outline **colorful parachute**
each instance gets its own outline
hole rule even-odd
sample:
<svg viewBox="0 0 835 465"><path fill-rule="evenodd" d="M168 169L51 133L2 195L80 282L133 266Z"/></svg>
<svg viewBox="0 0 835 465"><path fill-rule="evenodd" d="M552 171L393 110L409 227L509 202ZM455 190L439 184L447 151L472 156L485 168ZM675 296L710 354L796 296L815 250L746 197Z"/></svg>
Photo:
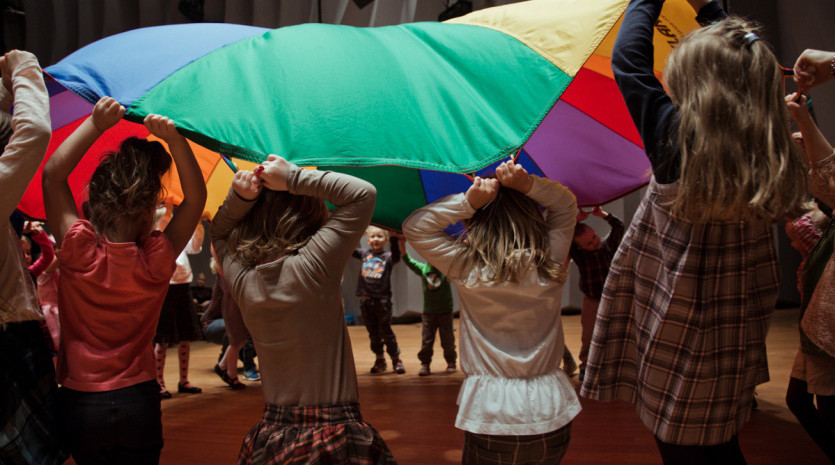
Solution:
<svg viewBox="0 0 835 465"><path fill-rule="evenodd" d="M484 171L522 150L518 159L529 171L562 181L575 192L581 205L601 204L632 191L647 182L650 169L636 131L612 79L609 59L619 20L629 0L534 0L483 10L443 23L419 23L373 28L308 24L272 30L227 24L200 24L165 26L131 31L96 41L48 69L54 132L50 152L87 116L100 96L111 95L128 109L127 117L92 149L70 181L79 202L83 200L83 187L100 154L128 135L149 136L140 122L149 112L169 116L195 145L211 195L207 211L213 213L227 191L232 173L216 154L239 166L251 166L275 152L296 164L349 173L373 182L379 191L373 222L396 229L412 210L450 193L466 190L469 181L460 174ZM697 27L692 10L684 0L667 1L656 31L657 68L680 37ZM43 217L39 176L31 185L20 208L34 217ZM176 203L181 196L175 174L168 182L170 200Z"/></svg>

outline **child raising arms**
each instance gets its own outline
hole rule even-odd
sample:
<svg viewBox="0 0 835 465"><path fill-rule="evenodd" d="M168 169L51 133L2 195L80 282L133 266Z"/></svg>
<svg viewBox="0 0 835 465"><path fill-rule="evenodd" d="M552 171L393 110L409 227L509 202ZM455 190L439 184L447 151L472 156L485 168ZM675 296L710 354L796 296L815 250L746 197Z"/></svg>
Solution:
<svg viewBox="0 0 835 465"><path fill-rule="evenodd" d="M307 460L292 463L386 464L395 462L380 435L361 418L354 360L342 306L341 283L344 269L371 218L377 193L371 184L344 174L301 169L274 154L255 171L237 171L227 198L214 217L211 230L212 243L227 283L253 339L260 361L263 391L267 403L261 421L255 425L244 440L238 460L239 464L289 463L298 454L307 454ZM338 207L329 216L324 200Z"/></svg>
<svg viewBox="0 0 835 465"><path fill-rule="evenodd" d="M58 365L58 381L63 385L59 392L59 423L76 463L157 463L163 445L159 387L156 381L156 364L151 344L159 316L159 310L175 266L174 260L187 243L203 211L206 198L206 190L199 167L184 137L178 133L173 121L158 115L148 115L144 122L149 131L169 144L171 157L160 143L133 138L124 139L117 151L104 156L88 182L90 220L80 219L67 179L83 156L103 133L117 123L125 113L124 107L110 97L102 97L95 106L91 117L84 121L58 148L43 168L43 184L46 214L60 250L59 313L62 336ZM172 156L177 166L184 195L177 213L163 232L152 231L154 213L162 190L161 176L169 170Z"/></svg>
<svg viewBox="0 0 835 465"><path fill-rule="evenodd" d="M559 463L567 450L572 419L580 412L580 404L568 377L558 367L564 351L564 338L560 312L561 295L566 274L564 266L574 230L577 207L574 195L557 182L530 175L519 165L507 161L496 168L496 179L477 178L465 194L452 195L416 211L403 223L403 231L412 247L457 285L461 307L460 326L460 363L466 376L458 398L459 408L455 426L466 431L462 464L479 464L489 457L488 463ZM456 239L443 232L446 227L463 220L467 227L466 238ZM546 207L546 217L542 215L538 205Z"/></svg>
<svg viewBox="0 0 835 465"><path fill-rule="evenodd" d="M802 157L789 132L782 71L773 53L758 36L756 26L739 18L727 18L716 1L689 0L702 24L714 23L687 35L668 57L663 74L669 95L653 72L653 29L664 2L656 0L633 0L628 7L613 51L612 64L615 78L643 141L654 172L649 188L612 262L600 304L581 395L600 400L621 399L635 403L640 419L653 433L665 464L745 464L736 435L750 415L755 386L768 380L765 339L778 291L778 272L771 223L797 215L806 190Z"/></svg>

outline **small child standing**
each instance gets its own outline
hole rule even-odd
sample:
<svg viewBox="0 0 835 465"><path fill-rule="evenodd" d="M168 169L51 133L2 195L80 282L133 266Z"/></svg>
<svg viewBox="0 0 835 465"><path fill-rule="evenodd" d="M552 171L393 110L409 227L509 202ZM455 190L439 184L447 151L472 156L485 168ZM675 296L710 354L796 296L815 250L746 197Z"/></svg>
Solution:
<svg viewBox="0 0 835 465"><path fill-rule="evenodd" d="M238 171L226 200L214 217L210 234L217 258L255 344L261 364L264 395L267 403L261 421L253 427L244 440L238 460L238 465L290 463L338 463L395 464L383 438L361 418L355 366L342 304L341 283L345 267L370 220L377 193L371 184L344 174L302 169L273 154L254 172ZM337 208L329 216L325 201Z"/></svg>
<svg viewBox="0 0 835 465"><path fill-rule="evenodd" d="M664 2L656 0L632 0L627 8L612 53L613 74L642 139L654 176L611 264L598 311L581 395L598 400L624 400L635 404L640 419L653 434L664 464L746 464L737 435L751 414L756 386L769 380L765 339L778 294L778 268L771 223L798 214L807 189L801 154L789 131L788 115L784 105L784 75L774 54L758 35L757 25L739 18L728 18L717 1L688 0L704 27L685 36L666 59L663 86L654 72L653 33Z"/></svg>
<svg viewBox="0 0 835 465"><path fill-rule="evenodd" d="M356 295L360 297L361 314L370 339L370 346L377 358L370 372L376 374L386 370L386 362L384 356L384 348L391 358L394 371L398 374L406 373L400 357L400 352L395 335L391 326L392 313L391 292L391 274L393 265L400 260L400 250L397 236L391 236L391 252L386 252L385 247L389 240L389 232L376 226L369 226L366 231L369 248L357 248L353 253L353 257L362 260L357 286Z"/></svg>
<svg viewBox="0 0 835 465"><path fill-rule="evenodd" d="M598 308L604 285L612 259L624 234L624 225L618 218L597 206L593 208L591 214L601 218L608 222L610 227L610 234L602 241L593 228L584 223L579 222L588 218L589 213L581 210L578 214L571 247L569 255L576 264L580 273L580 289L583 294L583 302L581 314L581 349L579 353L579 381L583 381Z"/></svg>
<svg viewBox="0 0 835 465"><path fill-rule="evenodd" d="M406 251L406 239L399 241L399 246L403 260L407 267L421 277L422 290L424 298L422 320L422 345L418 355L421 365L418 376L427 376L431 373L430 368L436 332L440 335L441 343L447 364L446 373L454 373L456 369L456 353L453 324L453 299L451 285L444 275L436 268L427 263L421 262L410 257Z"/></svg>
<svg viewBox="0 0 835 465"><path fill-rule="evenodd" d="M167 143L171 154L159 143L131 137L122 141L117 151L104 156L88 181L89 219L80 219L67 179L97 139L120 121L127 110L112 98L103 96L95 106L92 113L56 150L43 168L43 186L46 214L59 249L60 269L59 293L61 337L58 360L58 380L61 384L58 395L60 428L76 463L80 465L95 463L158 463L163 444L160 393L156 378L156 364L151 342L169 282L175 270L175 258L185 246L202 214L207 194L200 168L186 140L178 131L173 121L159 115L149 115L143 120L149 132ZM172 157L176 165L184 196L177 213L163 232L153 230L155 210L163 189L161 177L170 169Z"/></svg>
<svg viewBox="0 0 835 465"><path fill-rule="evenodd" d="M38 304L35 288L20 246L24 218L15 209L45 156L51 135L49 97L37 58L29 52L14 50L0 56L0 174L0 223L0 348L0 452L0 463L34 463L46 465L62 464L68 456L59 437L56 419L56 378L50 345L41 327L45 319ZM9 113L14 104L14 114Z"/></svg>
<svg viewBox="0 0 835 465"><path fill-rule="evenodd" d="M466 193L452 195L417 210L403 223L403 232L418 252L457 284L461 306L460 326L461 368L466 375L458 399L459 408L455 426L465 431L462 464L494 463L559 464L568 447L572 420L580 411L579 400L567 375L557 367L565 349L560 305L566 274L564 266L576 220L577 205L574 195L558 182L531 175L512 161L497 166L495 179L476 178ZM450 237L444 229L462 220L466 228L466 238ZM540 212L539 205L546 207L546 216Z"/></svg>

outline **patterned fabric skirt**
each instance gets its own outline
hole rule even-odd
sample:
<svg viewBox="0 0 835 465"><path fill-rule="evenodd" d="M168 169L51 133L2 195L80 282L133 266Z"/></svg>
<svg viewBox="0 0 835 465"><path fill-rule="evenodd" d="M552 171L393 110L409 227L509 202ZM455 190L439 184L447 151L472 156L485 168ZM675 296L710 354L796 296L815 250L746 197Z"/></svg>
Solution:
<svg viewBox="0 0 835 465"><path fill-rule="evenodd" d="M765 339L777 296L778 274L773 237L770 224L736 221L695 224L673 220L662 205L676 192L677 184L660 185L653 181L613 261L600 304L581 395L598 400L626 400L635 404L640 418L659 440L670 444L707 446L728 442L749 418L755 385L768 381Z"/></svg>
<svg viewBox="0 0 835 465"><path fill-rule="evenodd" d="M333 405L305 406L281 406L267 404L260 422L254 426L244 440L238 460L238 465L311 464L349 464L354 465L397 464L387 446L374 428L362 421L358 402Z"/></svg>
<svg viewBox="0 0 835 465"><path fill-rule="evenodd" d="M63 463L69 454L61 447L56 420L56 400L57 388L50 344L39 321L10 323L0 330L0 421L2 425L0 432L0 463L9 465L24 464L36 464L47 465Z"/></svg>

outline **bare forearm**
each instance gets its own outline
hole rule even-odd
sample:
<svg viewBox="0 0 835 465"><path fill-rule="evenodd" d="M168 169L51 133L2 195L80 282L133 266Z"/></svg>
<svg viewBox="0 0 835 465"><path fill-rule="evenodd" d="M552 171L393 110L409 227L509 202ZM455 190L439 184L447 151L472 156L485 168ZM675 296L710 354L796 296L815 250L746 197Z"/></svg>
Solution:
<svg viewBox="0 0 835 465"><path fill-rule="evenodd" d="M206 200L207 193L200 168L185 138L180 137L166 140L177 168L184 197L176 214L166 228L165 232L178 254L183 249L190 239L202 215Z"/></svg>
<svg viewBox="0 0 835 465"><path fill-rule="evenodd" d="M49 182L65 182L85 154L92 146L95 141L101 136L103 132L96 128L92 121L92 118L87 118L58 148L49 159L43 169L44 183L47 184L47 178L49 178Z"/></svg>
<svg viewBox="0 0 835 465"><path fill-rule="evenodd" d="M833 151L832 147L813 120L810 118L801 118L797 120L798 127L803 137L806 153L812 165L830 155Z"/></svg>

